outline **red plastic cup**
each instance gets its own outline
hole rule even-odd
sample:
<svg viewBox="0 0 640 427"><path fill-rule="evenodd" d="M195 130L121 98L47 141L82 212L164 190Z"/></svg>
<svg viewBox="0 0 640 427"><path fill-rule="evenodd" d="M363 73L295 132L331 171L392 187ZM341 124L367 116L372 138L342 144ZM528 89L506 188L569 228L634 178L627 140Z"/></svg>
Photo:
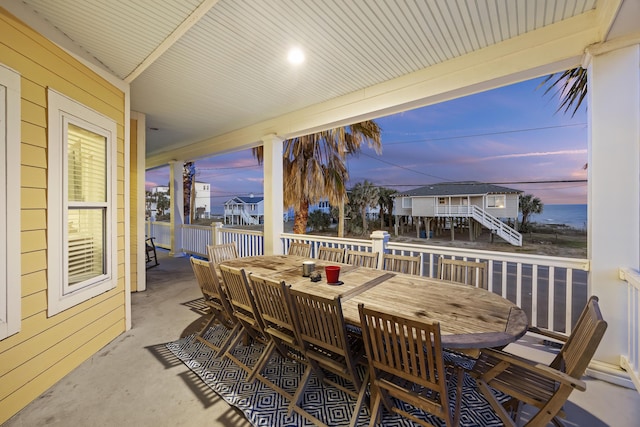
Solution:
<svg viewBox="0 0 640 427"><path fill-rule="evenodd" d="M339 279L340 270L340 266L327 266L326 265L325 270L327 281L329 283L338 283Z"/></svg>

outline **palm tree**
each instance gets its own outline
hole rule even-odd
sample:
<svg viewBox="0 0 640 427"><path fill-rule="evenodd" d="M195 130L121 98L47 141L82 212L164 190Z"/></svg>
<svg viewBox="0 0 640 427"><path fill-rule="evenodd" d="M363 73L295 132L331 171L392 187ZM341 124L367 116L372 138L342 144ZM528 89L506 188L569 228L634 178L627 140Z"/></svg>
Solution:
<svg viewBox="0 0 640 427"><path fill-rule="evenodd" d="M379 188L367 180L362 183L357 183L353 188L351 194L351 203L357 208L361 215L363 228L363 233L366 234L368 227L366 212L368 207L374 207L378 205L379 197Z"/></svg>
<svg viewBox="0 0 640 427"><path fill-rule="evenodd" d="M322 199L328 199L330 204L335 205L346 202L347 198L345 184L349 177L346 165L346 156L358 153L365 142L380 155L381 149L380 127L373 121L366 121L348 126L290 139L285 141L283 150L284 198L285 207L293 207L295 212L293 233L302 234L306 232L309 205L318 202ZM253 154L262 164L263 156L263 146L251 149Z"/></svg>
<svg viewBox="0 0 640 427"><path fill-rule="evenodd" d="M577 111L586 97L588 89L587 80L587 70L581 67L571 69L567 70L558 76L554 73L546 77L538 87L548 85L544 93L547 94L555 88L554 94L560 95L561 103L557 111L564 109L565 114L573 107L572 117Z"/></svg>
<svg viewBox="0 0 640 427"><path fill-rule="evenodd" d="M194 179L196 171L195 163L193 161L189 161L184 163L183 168L183 207L184 219L185 223L191 224L193 221L193 211L192 206L195 195L196 194L192 194L194 185Z"/></svg>
<svg viewBox="0 0 640 427"><path fill-rule="evenodd" d="M396 193L396 191L388 188L383 187L379 187L379 195L378 204L380 208L380 228L384 230L384 220L385 214L392 215L394 202L392 195Z"/></svg>
<svg viewBox="0 0 640 427"><path fill-rule="evenodd" d="M535 214L539 214L543 212L544 205L541 200L537 197L535 197L531 194L527 194L520 197L519 206L520 211L522 215L522 220L520 226L520 231L526 231L528 227L528 223L530 215Z"/></svg>

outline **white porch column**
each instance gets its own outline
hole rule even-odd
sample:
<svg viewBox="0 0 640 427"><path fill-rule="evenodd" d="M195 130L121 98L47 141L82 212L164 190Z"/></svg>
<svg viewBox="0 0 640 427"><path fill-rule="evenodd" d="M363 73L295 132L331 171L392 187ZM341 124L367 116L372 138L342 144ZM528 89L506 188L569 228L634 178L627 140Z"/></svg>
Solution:
<svg viewBox="0 0 640 427"><path fill-rule="evenodd" d="M283 254L283 249L280 236L284 230L283 223L283 216L284 212L283 205L283 140L275 135L269 135L263 138L264 164L264 250L265 255Z"/></svg>
<svg viewBox="0 0 640 427"><path fill-rule="evenodd" d="M178 257L182 255L182 226L184 223L184 218L183 179L183 162L178 160L169 162L170 166L170 220L171 246L170 255Z"/></svg>
<svg viewBox="0 0 640 427"><path fill-rule="evenodd" d="M595 356L598 375L607 369L619 366L620 354L627 354L627 304L626 285L618 276L618 267L638 268L640 260L639 244L640 240L640 45L634 45L594 56L589 69L589 125L590 129L588 169L589 176L588 193L588 247L591 264L590 283L590 294L598 295L604 318L608 323L608 328Z"/></svg>

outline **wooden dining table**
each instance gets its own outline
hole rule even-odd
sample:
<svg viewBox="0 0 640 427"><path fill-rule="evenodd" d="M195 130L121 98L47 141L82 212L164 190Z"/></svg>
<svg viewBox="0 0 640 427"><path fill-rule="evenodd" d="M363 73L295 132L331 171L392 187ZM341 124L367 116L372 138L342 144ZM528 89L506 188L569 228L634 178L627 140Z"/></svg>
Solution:
<svg viewBox="0 0 640 427"><path fill-rule="evenodd" d="M492 292L471 286L429 278L295 256L283 255L244 257L226 261L221 264L244 269L246 273L283 281L295 289L331 298L340 296L345 321L354 326L360 326L358 305L363 304L368 307L398 314L412 319L437 321L440 325L442 343L445 348L463 351L472 355L477 354L482 348L501 347L517 340L526 333L528 326L527 316L522 309L510 301ZM302 275L302 261L314 261L322 276L320 281L314 282ZM328 265L339 265L341 270L338 284L327 284L324 267Z"/></svg>

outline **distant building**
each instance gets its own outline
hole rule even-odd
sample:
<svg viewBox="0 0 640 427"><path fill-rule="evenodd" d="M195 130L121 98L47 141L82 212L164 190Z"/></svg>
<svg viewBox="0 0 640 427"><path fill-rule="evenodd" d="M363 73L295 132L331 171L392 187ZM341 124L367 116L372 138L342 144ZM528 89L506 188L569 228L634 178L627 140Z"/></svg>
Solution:
<svg viewBox="0 0 640 427"><path fill-rule="evenodd" d="M196 219L206 219L211 217L211 197L210 184L202 182L195 182L195 201L193 209L194 217Z"/></svg>
<svg viewBox="0 0 640 427"><path fill-rule="evenodd" d="M262 224L264 221L264 198L261 196L255 197L252 193L249 197L241 196L235 196L224 203L224 224L233 225L253 225Z"/></svg>
<svg viewBox="0 0 640 427"><path fill-rule="evenodd" d="M193 211L193 215L195 219L211 218L210 184L202 182L195 182L195 193ZM150 213L151 219L155 220L156 215L165 215L169 213L169 208L166 209L160 214L157 209L157 204L154 202L147 202L147 209ZM151 194L161 193L164 194L169 194L169 186L156 186L150 189Z"/></svg>
<svg viewBox="0 0 640 427"><path fill-rule="evenodd" d="M157 216L165 215L169 213L169 209L168 207L161 212L158 211L157 203L151 199L147 199L146 206L146 210L148 213L150 220L155 221ZM155 194L159 193L164 194L168 197L169 190L169 186L155 186L149 190L151 194Z"/></svg>
<svg viewBox="0 0 640 427"><path fill-rule="evenodd" d="M513 245L521 246L522 240L520 233L499 219L505 219L515 224L517 220L519 208L519 198L522 191L505 187L473 181L464 182L449 182L430 185L399 193L394 196L394 208L396 216L408 216L418 225L417 230L420 231L420 220L424 223L427 236L432 232L440 233L447 227L450 231L453 240L455 228L467 228L471 240L475 240L483 226Z"/></svg>
<svg viewBox="0 0 640 427"><path fill-rule="evenodd" d="M264 223L264 198L261 196L254 196L252 193L249 197L241 196L235 196L224 203L224 216L223 220L224 224L233 225L255 225ZM328 201L324 200L318 203L309 205L309 213L319 210L327 214L331 214L331 206ZM294 209L286 209L284 213L283 220L286 222L293 218L294 214Z"/></svg>

